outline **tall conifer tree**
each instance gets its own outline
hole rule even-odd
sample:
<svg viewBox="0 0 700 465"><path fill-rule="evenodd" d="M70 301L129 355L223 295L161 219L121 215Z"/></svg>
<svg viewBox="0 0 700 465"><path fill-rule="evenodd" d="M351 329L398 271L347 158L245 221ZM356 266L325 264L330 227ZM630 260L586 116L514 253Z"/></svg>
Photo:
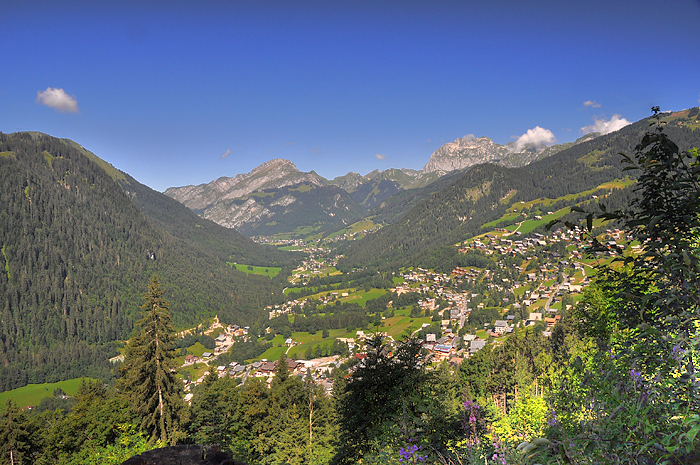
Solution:
<svg viewBox="0 0 700 465"><path fill-rule="evenodd" d="M126 348L124 363L120 371L122 377L119 385L121 390L131 398L137 411L142 417L141 427L155 440L172 443L176 442L178 438L179 415L185 407L181 395L181 384L176 377L177 365L175 361L174 334L167 303L163 298L163 292L157 278L153 275L148 287L148 292L144 294L146 301L142 307L142 318L137 323L136 331Z"/></svg>

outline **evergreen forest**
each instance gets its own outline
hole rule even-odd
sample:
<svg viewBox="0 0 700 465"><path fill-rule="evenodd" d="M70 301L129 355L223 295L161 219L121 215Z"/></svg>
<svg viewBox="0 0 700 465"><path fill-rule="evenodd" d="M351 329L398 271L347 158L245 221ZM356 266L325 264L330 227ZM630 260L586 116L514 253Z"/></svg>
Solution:
<svg viewBox="0 0 700 465"><path fill-rule="evenodd" d="M108 359L116 355L118 343L130 337L145 283L154 272L161 278L172 306L174 324L180 328L196 326L204 319L217 316L224 322L250 324L265 319L264 306L281 299L280 284L266 277L244 274L226 265L227 259L250 260L257 264L291 266L292 260L276 249L260 246L236 232L199 218L180 204L142 185L73 142L35 133L0 134L0 242L3 270L0 277L0 390L6 390L32 383L50 382L84 376L107 378L112 367Z"/></svg>

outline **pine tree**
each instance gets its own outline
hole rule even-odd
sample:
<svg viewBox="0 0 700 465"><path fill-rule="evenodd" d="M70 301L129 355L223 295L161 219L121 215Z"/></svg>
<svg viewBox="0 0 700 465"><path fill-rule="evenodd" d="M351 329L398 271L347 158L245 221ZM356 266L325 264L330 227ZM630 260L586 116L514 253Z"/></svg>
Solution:
<svg viewBox="0 0 700 465"><path fill-rule="evenodd" d="M175 337L168 309L168 303L162 298L163 292L158 279L153 275L148 287L148 292L144 294L146 302L142 307L142 319L137 322L135 334L126 346L125 359L120 371L122 377L119 384L120 390L131 398L135 408L142 418L141 428L148 433L152 440L174 443L178 438L179 415L185 406L181 397L181 384L176 377L177 365L175 361Z"/></svg>
<svg viewBox="0 0 700 465"><path fill-rule="evenodd" d="M10 400L6 405L5 412L0 417L0 458L0 463L6 463L12 465L16 465L26 463L30 463L30 434L27 430L27 424L26 419L22 411Z"/></svg>

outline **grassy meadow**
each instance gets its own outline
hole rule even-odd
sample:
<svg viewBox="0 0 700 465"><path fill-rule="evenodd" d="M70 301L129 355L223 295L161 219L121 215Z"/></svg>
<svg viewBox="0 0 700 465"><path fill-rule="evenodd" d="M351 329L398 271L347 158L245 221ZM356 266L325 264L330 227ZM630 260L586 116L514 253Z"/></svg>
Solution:
<svg viewBox="0 0 700 465"><path fill-rule="evenodd" d="M0 393L0 409L4 407L10 399L20 408L32 405L38 405L43 398L52 396L55 389L60 388L69 396L75 395L83 379L92 380L89 378L78 378L54 383L32 384L23 387Z"/></svg>

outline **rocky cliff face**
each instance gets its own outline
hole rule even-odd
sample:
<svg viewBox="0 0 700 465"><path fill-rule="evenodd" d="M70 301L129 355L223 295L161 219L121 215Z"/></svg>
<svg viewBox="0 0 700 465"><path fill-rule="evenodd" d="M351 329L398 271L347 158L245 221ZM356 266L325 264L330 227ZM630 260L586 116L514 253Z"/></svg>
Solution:
<svg viewBox="0 0 700 465"><path fill-rule="evenodd" d="M308 183L320 186L326 185L325 180L313 171L308 173L300 172L291 161L282 159L274 159L259 166L250 172L232 177L221 177L209 183L195 186L171 187L166 190L165 194L197 212L202 212L218 204L225 203L263 189L271 189L285 187L301 183Z"/></svg>
<svg viewBox="0 0 700 465"><path fill-rule="evenodd" d="M504 145L497 144L487 137L465 136L454 141L443 145L434 152L423 169L423 173L441 172L445 173L456 170L461 170L480 163L493 163L508 167L520 167L545 157L550 156L579 142L585 138L571 143L548 146L542 145L531 145L516 149L516 143L511 143Z"/></svg>
<svg viewBox="0 0 700 465"><path fill-rule="evenodd" d="M302 226L313 225L320 227L337 224L342 226L362 216L364 209L353 200L347 192L329 184L326 180L312 171L308 173L301 172L289 160L275 159L261 165L250 172L232 177L223 177L209 183L196 186L188 186L166 189L165 194L182 203L200 216L229 228L234 228L246 235L266 235L292 231Z"/></svg>

